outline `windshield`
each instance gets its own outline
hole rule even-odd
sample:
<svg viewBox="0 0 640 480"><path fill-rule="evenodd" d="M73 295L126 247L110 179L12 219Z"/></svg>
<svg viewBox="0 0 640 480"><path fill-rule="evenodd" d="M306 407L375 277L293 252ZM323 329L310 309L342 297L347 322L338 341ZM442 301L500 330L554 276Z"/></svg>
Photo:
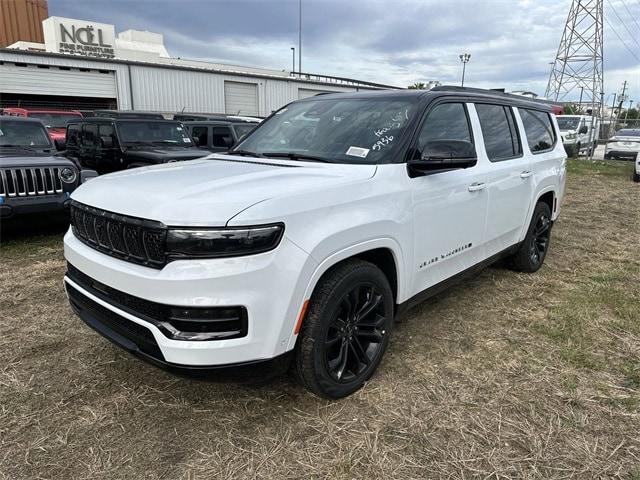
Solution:
<svg viewBox="0 0 640 480"><path fill-rule="evenodd" d="M373 164L391 162L396 151L400 138L413 114L416 103L415 99L396 99L388 98L344 98L311 100L290 104L262 123L254 132L238 145L234 151L251 152L267 156L281 156L285 153L291 154L288 158L306 160L302 156L313 157L319 161L326 161L338 163L360 163Z"/></svg>
<svg viewBox="0 0 640 480"><path fill-rule="evenodd" d="M557 122L560 130L577 130L580 123L580 118L562 117L557 117Z"/></svg>
<svg viewBox="0 0 640 480"><path fill-rule="evenodd" d="M165 121L127 121L118 123L119 138L122 144L135 144L152 143L173 144L183 146L192 146L193 142L181 123Z"/></svg>
<svg viewBox="0 0 640 480"><path fill-rule="evenodd" d="M617 131L615 135L618 136L640 136L640 129L622 129L618 131Z"/></svg>
<svg viewBox="0 0 640 480"><path fill-rule="evenodd" d="M41 148L46 149L51 148L49 137L45 129L41 125L36 122L18 121L6 120L3 118L0 122L0 147L9 147L7 146L22 147Z"/></svg>
<svg viewBox="0 0 640 480"><path fill-rule="evenodd" d="M28 117L36 118L40 119L44 124L48 128L66 128L68 122L72 120L76 120L82 117L71 113L67 114L63 113L57 113L55 114L51 113L30 112Z"/></svg>

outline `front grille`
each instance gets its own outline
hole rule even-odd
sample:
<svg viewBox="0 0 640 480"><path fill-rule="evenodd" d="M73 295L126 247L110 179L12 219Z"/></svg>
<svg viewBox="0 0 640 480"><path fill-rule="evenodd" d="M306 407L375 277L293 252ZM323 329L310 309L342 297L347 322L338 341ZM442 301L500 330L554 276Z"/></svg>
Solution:
<svg viewBox="0 0 640 480"><path fill-rule="evenodd" d="M180 313L183 309L195 314L201 311L208 311L210 316L206 321L206 330L215 335L211 340L222 339L231 339L245 337L248 332L248 316L246 308L238 306L230 307L192 307L181 307L162 304L137 297L126 293L96 281L76 268L71 264L67 262L67 276L84 289L92 294L117 308L154 325L168 338L174 338L167 328L167 324L179 330L188 330L193 327L193 322L180 318Z"/></svg>
<svg viewBox="0 0 640 480"><path fill-rule="evenodd" d="M137 346L140 351L150 356L164 362L164 358L158 345L150 330L121 316L84 295L67 282L66 287L69 298L73 306L81 312L86 311L95 321L131 341ZM109 335L104 330L103 334Z"/></svg>
<svg viewBox="0 0 640 480"><path fill-rule="evenodd" d="M165 245L166 227L161 223L118 214L87 206L76 202L72 202L71 209L71 223L74 235L85 244L108 255L131 262L159 269L166 265Z"/></svg>
<svg viewBox="0 0 640 480"><path fill-rule="evenodd" d="M59 174L62 167L40 167L36 168L6 168L0 169L0 197L19 197L32 196L53 195L58 194L63 192L63 186Z"/></svg>

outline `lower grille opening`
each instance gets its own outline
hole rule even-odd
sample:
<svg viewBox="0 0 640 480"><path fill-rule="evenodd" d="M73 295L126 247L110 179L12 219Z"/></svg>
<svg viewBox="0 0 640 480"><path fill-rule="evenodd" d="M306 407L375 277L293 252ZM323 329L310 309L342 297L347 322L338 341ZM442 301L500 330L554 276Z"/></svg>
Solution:
<svg viewBox="0 0 640 480"><path fill-rule="evenodd" d="M80 311L85 311L96 321L102 326L106 327L134 343L140 351L150 356L164 362L164 358L153 335L150 330L128 319L121 316L91 299L83 294L67 282L66 287L69 298L73 306ZM109 337L109 334L103 330L100 332Z"/></svg>
<svg viewBox="0 0 640 480"><path fill-rule="evenodd" d="M84 289L92 294L117 308L154 325L168 338L176 340L198 341L235 339L245 337L248 333L248 316L246 308L241 306L225 307L181 307L157 303L128 294L96 281L69 263L67 263L67 276Z"/></svg>

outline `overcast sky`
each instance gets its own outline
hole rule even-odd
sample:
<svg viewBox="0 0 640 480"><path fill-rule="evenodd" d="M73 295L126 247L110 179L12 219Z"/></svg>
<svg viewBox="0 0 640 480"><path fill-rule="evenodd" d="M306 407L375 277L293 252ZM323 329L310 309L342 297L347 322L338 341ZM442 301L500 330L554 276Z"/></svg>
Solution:
<svg viewBox="0 0 640 480"><path fill-rule="evenodd" d="M531 90L543 96L549 72L569 9L570 0L499 0L485 1L463 0L302 0L303 30L303 71L354 78L404 87L418 81L438 80L446 84L458 84L462 69L457 55L466 51L471 54L465 85L512 90ZM49 14L113 24L118 32L128 29L148 30L164 34L165 45L172 56L278 69L291 69L291 47L298 44L298 0L49 0ZM609 25L605 22L605 99L620 89L624 79L629 82L631 99L640 99L640 0L605 0L605 16L628 48L616 36Z"/></svg>

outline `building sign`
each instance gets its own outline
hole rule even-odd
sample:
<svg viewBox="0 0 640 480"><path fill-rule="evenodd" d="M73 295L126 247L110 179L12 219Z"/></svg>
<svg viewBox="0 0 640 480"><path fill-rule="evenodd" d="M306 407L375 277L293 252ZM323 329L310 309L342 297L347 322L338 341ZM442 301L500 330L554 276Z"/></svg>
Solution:
<svg viewBox="0 0 640 480"><path fill-rule="evenodd" d="M112 25L58 17L50 17L42 22L46 50L58 53L105 58L114 58L115 29Z"/></svg>

